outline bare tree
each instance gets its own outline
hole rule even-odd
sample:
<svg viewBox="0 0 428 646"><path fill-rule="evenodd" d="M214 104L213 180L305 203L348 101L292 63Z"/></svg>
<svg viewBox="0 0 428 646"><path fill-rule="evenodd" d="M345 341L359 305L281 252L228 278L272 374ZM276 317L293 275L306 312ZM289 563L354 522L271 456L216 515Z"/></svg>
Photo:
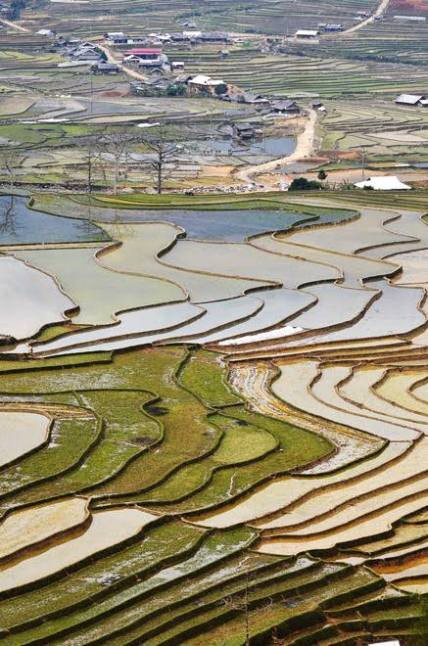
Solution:
<svg viewBox="0 0 428 646"><path fill-rule="evenodd" d="M15 195L10 195L8 196L4 196L2 205L3 207L2 219L0 221L0 234L8 234L15 237L17 233L16 222L17 211L16 210Z"/></svg>
<svg viewBox="0 0 428 646"><path fill-rule="evenodd" d="M145 145L151 153L152 157L150 161L150 165L155 174L155 185L157 193L161 194L163 191L165 172L166 165L171 162L180 148L177 144L168 140L164 132L162 131L156 135L143 135L139 137L139 142Z"/></svg>
<svg viewBox="0 0 428 646"><path fill-rule="evenodd" d="M8 178L10 187L14 187L16 182L17 172L23 161L25 157L18 151L8 146L0 149L0 171L2 175L4 174Z"/></svg>
<svg viewBox="0 0 428 646"><path fill-rule="evenodd" d="M104 164L104 175L105 173L105 165L111 165L112 171L113 192L117 195L119 180L122 175L127 173L127 169L130 159L130 147L136 138L126 133L106 130L96 141L90 164L88 162L88 179L91 173L91 181L94 168L94 160L99 165Z"/></svg>
<svg viewBox="0 0 428 646"><path fill-rule="evenodd" d="M247 571L245 582L245 588L243 594L240 596L232 596L224 598L222 603L229 609L238 611L243 613L244 617L245 635L245 642L246 646L250 646L250 627L249 604L249 586L250 576Z"/></svg>

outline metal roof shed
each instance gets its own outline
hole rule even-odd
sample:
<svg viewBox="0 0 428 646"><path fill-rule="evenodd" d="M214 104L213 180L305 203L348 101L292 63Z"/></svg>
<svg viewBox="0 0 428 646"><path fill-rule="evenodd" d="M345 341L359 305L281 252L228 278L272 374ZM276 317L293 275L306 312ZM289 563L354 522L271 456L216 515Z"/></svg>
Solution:
<svg viewBox="0 0 428 646"><path fill-rule="evenodd" d="M423 95L402 94L396 98L395 101L396 104L411 105L416 105L422 100L425 98Z"/></svg>

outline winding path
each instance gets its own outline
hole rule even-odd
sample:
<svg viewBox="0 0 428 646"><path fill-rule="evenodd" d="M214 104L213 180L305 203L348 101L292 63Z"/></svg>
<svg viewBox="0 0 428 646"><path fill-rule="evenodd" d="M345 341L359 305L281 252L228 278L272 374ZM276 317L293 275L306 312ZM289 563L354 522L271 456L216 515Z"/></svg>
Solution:
<svg viewBox="0 0 428 646"><path fill-rule="evenodd" d="M377 17L381 16L387 9L391 1L392 0L382 0L377 8L372 15L365 20L350 28L342 32L342 35L353 33L368 25L373 23Z"/></svg>
<svg viewBox="0 0 428 646"><path fill-rule="evenodd" d="M110 49L106 46L102 45L97 42L96 44L97 48L104 52L107 58L108 62L116 65L128 76L138 80L146 80L146 76L126 66L122 63L116 60Z"/></svg>
<svg viewBox="0 0 428 646"><path fill-rule="evenodd" d="M29 29L17 24L16 22L11 21L4 19L0 19L0 23L1 23L9 27L21 32L27 33L31 33Z"/></svg>
<svg viewBox="0 0 428 646"><path fill-rule="evenodd" d="M248 166L240 170L236 174L236 178L247 183L252 181L255 176L260 174L277 170L279 167L290 164L310 156L314 150L315 130L317 119L317 112L311 108L304 130L297 138L297 144L293 153L285 157L260 164Z"/></svg>

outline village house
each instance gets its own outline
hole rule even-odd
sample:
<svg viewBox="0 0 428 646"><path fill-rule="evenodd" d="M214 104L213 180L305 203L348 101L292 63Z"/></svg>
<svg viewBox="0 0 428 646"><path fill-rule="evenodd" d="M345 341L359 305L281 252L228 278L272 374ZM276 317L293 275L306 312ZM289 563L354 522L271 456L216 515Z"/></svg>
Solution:
<svg viewBox="0 0 428 646"><path fill-rule="evenodd" d="M140 67L153 68L158 68L168 63L168 57L162 53L162 49L158 48L135 48L125 52L125 56L124 61L136 61Z"/></svg>
<svg viewBox="0 0 428 646"><path fill-rule="evenodd" d="M292 100L275 100L271 102L271 108L273 112L280 114L300 114L300 109L296 102Z"/></svg>
<svg viewBox="0 0 428 646"><path fill-rule="evenodd" d="M328 33L333 32L339 32L343 31L343 25L339 23L319 23L318 26L318 31L320 32L324 32Z"/></svg>
<svg viewBox="0 0 428 646"><path fill-rule="evenodd" d="M128 38L123 32L110 32L104 35L107 40L113 45L128 44L129 39Z"/></svg>
<svg viewBox="0 0 428 646"><path fill-rule="evenodd" d="M119 66L113 63L104 62L103 60L92 65L90 69L95 74L117 74L120 70Z"/></svg>
<svg viewBox="0 0 428 646"><path fill-rule="evenodd" d="M101 62L103 59L99 52L95 48L85 47L80 47L71 53L71 57L74 61L87 62Z"/></svg>
<svg viewBox="0 0 428 646"><path fill-rule="evenodd" d="M247 123L235 123L233 126L233 133L235 138L241 140L246 140L254 138L256 134L255 128L251 124Z"/></svg>
<svg viewBox="0 0 428 646"><path fill-rule="evenodd" d="M202 32L200 39L203 42L210 42L227 43L231 41L228 34L224 32Z"/></svg>
<svg viewBox="0 0 428 646"><path fill-rule="evenodd" d="M189 78L188 83L189 93L192 95L196 95L201 93L210 94L212 95L217 94L216 89L221 86L227 86L223 80L213 79L211 77L201 74Z"/></svg>
<svg viewBox="0 0 428 646"><path fill-rule="evenodd" d="M151 97L174 96L178 97L186 95L187 85L187 77L177 78L172 80L162 76L156 76L155 78L151 77L144 80L134 81L130 82L130 89L131 93L137 96Z"/></svg>
<svg viewBox="0 0 428 646"><path fill-rule="evenodd" d="M343 31L343 25L339 23L327 23L326 27L325 28L325 32L329 33L330 32L334 33L335 32L339 32Z"/></svg>
<svg viewBox="0 0 428 646"><path fill-rule="evenodd" d="M202 32L197 30L192 30L188 31L183 31L183 40L186 40L192 42L197 42L201 39L202 35Z"/></svg>
<svg viewBox="0 0 428 646"><path fill-rule="evenodd" d="M257 95L247 92L238 95L238 103L244 103L252 105L256 105L268 107L270 106L270 102L268 98L264 97L261 95Z"/></svg>
<svg viewBox="0 0 428 646"><path fill-rule="evenodd" d="M178 33L174 33L169 35L169 39L175 42L181 42L202 43L206 42L219 43L227 43L232 42L228 34L224 32L201 32L203 31L192 29L194 30L189 30Z"/></svg>

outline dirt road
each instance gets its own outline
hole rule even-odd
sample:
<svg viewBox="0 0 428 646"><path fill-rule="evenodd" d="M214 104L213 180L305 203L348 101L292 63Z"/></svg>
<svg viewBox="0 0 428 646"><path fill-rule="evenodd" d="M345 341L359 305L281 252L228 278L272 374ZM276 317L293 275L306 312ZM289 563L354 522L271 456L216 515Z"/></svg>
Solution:
<svg viewBox="0 0 428 646"><path fill-rule="evenodd" d="M112 52L108 47L97 42L96 44L98 48L104 52L107 58L108 62L112 63L116 65L127 75L132 78L139 80L147 80L145 75L134 70L126 66L122 63L116 60Z"/></svg>
<svg viewBox="0 0 428 646"><path fill-rule="evenodd" d="M0 23L4 24L4 25L14 29L18 31L27 33L31 33L30 30L17 24L15 22L4 19L0 19Z"/></svg>
<svg viewBox="0 0 428 646"><path fill-rule="evenodd" d="M298 135L296 148L292 154L286 157L274 160L258 165L252 165L238 171L235 176L239 180L248 183L252 182L255 176L277 170L279 168L301 160L311 155L314 151L315 130L317 118L317 112L311 109L303 132Z"/></svg>
<svg viewBox="0 0 428 646"><path fill-rule="evenodd" d="M370 24L374 22L376 18L382 15L387 9L389 5L391 0L382 0L377 8L373 14L369 18L342 32L341 31L342 35L349 34L353 33Z"/></svg>

